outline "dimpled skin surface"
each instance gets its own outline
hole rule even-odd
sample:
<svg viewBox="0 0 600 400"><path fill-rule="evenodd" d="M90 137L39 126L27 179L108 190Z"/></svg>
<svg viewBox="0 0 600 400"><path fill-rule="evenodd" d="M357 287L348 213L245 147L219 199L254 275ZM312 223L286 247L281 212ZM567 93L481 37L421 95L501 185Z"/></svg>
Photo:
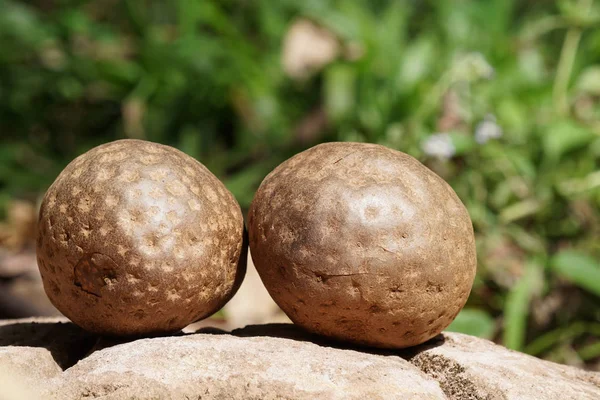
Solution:
<svg viewBox="0 0 600 400"><path fill-rule="evenodd" d="M121 140L96 147L72 161L62 172L46 193L40 208L37 242L37 258L46 293L54 305L71 320L86 330L107 335L151 335L177 331L190 323L213 314L231 298L239 286L245 272L246 248L243 217L239 206L233 196L209 170L191 157L171 147L139 140Z"/></svg>
<svg viewBox="0 0 600 400"><path fill-rule="evenodd" d="M442 179L412 157L379 145L356 143L327 143L316 146L289 159L268 175L262 183L252 203L248 220L251 253L258 272L273 298L293 322L313 332L354 343L385 348L399 348L417 345L437 335L450 324L464 305L470 292L476 271L476 255L473 228L467 211L451 187Z"/></svg>

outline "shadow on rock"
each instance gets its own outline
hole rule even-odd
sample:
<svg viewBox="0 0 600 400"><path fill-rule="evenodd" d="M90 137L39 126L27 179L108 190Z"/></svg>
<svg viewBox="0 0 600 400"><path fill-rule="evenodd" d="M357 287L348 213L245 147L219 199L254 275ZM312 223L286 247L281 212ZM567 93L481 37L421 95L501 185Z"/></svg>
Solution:
<svg viewBox="0 0 600 400"><path fill-rule="evenodd" d="M40 347L45 348L49 351L58 365L64 370L72 366L87 355L92 347L97 343L97 336L87 332L69 322L56 322L22 322L0 325L0 347L8 346L31 347Z"/></svg>
<svg viewBox="0 0 600 400"><path fill-rule="evenodd" d="M285 323L279 324L250 325L240 329L234 330L229 334L240 337L269 337L282 338L299 341L310 342L319 346L358 351L365 353L388 356L397 356L409 360L417 354L422 351L443 345L445 341L444 335L440 334L426 342L418 346L404 349L384 349L358 345L324 337L307 331L293 324ZM196 333L208 333L201 330Z"/></svg>
<svg viewBox="0 0 600 400"><path fill-rule="evenodd" d="M87 332L70 322L42 321L17 321L0 326L0 347L7 346L33 347L46 348L51 354L56 363L64 370L68 369L84 358L97 351L137 340L144 337L103 337ZM282 323L278 324L252 325L229 332L218 328L204 327L192 333L179 331L173 334L155 337L171 337L208 334L213 335L231 335L239 337L271 337L311 343L324 347L358 351L364 353L388 356L398 356L409 361L420 352L434 347L441 346L444 342L444 336L441 334L422 345L406 349L382 349L351 344L335 340L311 333L293 324Z"/></svg>

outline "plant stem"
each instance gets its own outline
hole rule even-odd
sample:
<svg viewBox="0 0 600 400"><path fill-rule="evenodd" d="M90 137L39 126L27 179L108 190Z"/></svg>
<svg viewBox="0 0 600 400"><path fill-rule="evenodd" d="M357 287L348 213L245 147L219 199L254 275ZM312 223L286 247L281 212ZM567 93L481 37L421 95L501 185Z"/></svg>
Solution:
<svg viewBox="0 0 600 400"><path fill-rule="evenodd" d="M564 18L557 16L550 16L544 18L534 25L530 30L526 32L525 39L529 41L533 41L550 32L557 29L568 28L568 23Z"/></svg>
<svg viewBox="0 0 600 400"><path fill-rule="evenodd" d="M553 96L555 111L562 116L568 116L569 112L568 95L568 88L578 48L582 33L582 28L575 26L567 31L561 52L554 83ZM591 8L593 0L583 0L580 3L582 8L588 12Z"/></svg>
<svg viewBox="0 0 600 400"><path fill-rule="evenodd" d="M541 335L534 340L525 347L524 352L528 354L537 356L564 342L573 340L579 336L586 333L592 335L592 336L600 334L600 324L593 323L591 324L580 321L577 321L566 327L554 330ZM596 351L596 347L584 350L584 356Z"/></svg>

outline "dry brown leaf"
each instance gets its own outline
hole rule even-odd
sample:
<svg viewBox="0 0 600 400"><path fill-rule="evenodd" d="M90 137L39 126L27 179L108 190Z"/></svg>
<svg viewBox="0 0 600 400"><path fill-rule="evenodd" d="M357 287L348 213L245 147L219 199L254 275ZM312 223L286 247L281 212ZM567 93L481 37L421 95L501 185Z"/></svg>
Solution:
<svg viewBox="0 0 600 400"><path fill-rule="evenodd" d="M9 250L18 251L34 243L35 239L37 216L37 210L35 205L31 202L19 200L13 200L8 205L6 222L0 224L0 246Z"/></svg>
<svg viewBox="0 0 600 400"><path fill-rule="evenodd" d="M139 139L144 138L145 135L143 123L143 119L146 111L146 105L141 99L133 98L124 102L122 106L122 110L124 129L127 137Z"/></svg>
<svg viewBox="0 0 600 400"><path fill-rule="evenodd" d="M16 277L27 274L32 275L39 275L37 271L37 265L35 253L32 251L19 252L17 253L0 249L0 278L7 279Z"/></svg>
<svg viewBox="0 0 600 400"><path fill-rule="evenodd" d="M289 76L295 79L305 79L337 58L341 50L339 40L333 33L309 20L305 19L300 19L292 23L284 38L282 54L282 62L285 73Z"/></svg>

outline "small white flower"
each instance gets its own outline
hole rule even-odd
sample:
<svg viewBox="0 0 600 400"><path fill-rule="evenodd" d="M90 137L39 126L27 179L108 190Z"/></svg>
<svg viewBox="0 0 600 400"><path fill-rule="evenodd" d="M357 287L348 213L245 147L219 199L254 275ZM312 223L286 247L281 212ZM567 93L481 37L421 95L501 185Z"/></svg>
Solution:
<svg viewBox="0 0 600 400"><path fill-rule="evenodd" d="M475 140L480 144L484 144L491 139L497 139L501 137L503 133L502 128L496 123L496 119L494 115L490 114L485 117L485 120L478 124L475 130Z"/></svg>
<svg viewBox="0 0 600 400"><path fill-rule="evenodd" d="M455 80L460 81L462 80L470 82L475 82L484 79L493 79L495 71L493 67L486 59L482 53L476 52L472 52L464 55L456 61L453 67Z"/></svg>
<svg viewBox="0 0 600 400"><path fill-rule="evenodd" d="M422 144L422 149L426 154L430 156L435 157L442 159L449 159L455 154L456 150L451 138L448 133L435 133L428 137Z"/></svg>

